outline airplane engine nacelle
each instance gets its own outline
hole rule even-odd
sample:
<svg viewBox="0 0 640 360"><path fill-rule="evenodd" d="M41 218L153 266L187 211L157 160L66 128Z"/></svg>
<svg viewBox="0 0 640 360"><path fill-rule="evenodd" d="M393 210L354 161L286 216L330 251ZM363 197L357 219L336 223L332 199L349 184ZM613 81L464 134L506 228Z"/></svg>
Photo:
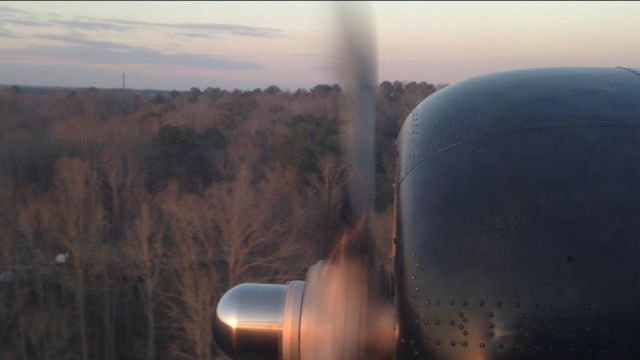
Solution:
<svg viewBox="0 0 640 360"><path fill-rule="evenodd" d="M604 69L567 68L516 71L477 77L443 89L422 102L405 120L399 139L397 253L395 271L400 331L397 359L410 359L619 358L640 358L637 324L640 320L640 174L640 72L619 68Z"/></svg>

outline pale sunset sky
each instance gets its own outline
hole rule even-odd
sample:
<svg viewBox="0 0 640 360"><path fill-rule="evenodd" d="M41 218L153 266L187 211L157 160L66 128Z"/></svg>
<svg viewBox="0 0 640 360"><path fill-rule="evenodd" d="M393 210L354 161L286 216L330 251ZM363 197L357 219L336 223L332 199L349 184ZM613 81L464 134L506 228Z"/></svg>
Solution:
<svg viewBox="0 0 640 360"><path fill-rule="evenodd" d="M121 86L121 72L127 73L127 87L139 89L187 89L193 86L250 89L274 84L287 89L337 82L335 67L337 47L336 4L308 2L214 2L206 3L94 2L0 2L0 84L114 88ZM640 2L518 2L450 2L426 3L378 2L371 5L375 26L380 80L423 81L434 83L452 83L476 75L519 68L558 66L613 66L640 67Z"/></svg>

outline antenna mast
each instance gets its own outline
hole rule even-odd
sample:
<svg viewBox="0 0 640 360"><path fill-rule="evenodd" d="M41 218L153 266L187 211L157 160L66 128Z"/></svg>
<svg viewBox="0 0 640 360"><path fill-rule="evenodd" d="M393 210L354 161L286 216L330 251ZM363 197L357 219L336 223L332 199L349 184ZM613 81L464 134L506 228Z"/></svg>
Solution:
<svg viewBox="0 0 640 360"><path fill-rule="evenodd" d="M124 91L125 87L125 74L126 73L122 72L122 88Z"/></svg>

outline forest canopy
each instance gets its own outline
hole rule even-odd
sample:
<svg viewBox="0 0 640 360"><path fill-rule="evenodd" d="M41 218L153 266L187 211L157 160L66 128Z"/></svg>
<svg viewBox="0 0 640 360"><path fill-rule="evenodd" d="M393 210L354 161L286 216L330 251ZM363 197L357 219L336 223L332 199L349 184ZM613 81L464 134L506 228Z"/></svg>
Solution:
<svg viewBox="0 0 640 360"><path fill-rule="evenodd" d="M199 359L223 358L212 338L211 321L217 299L226 289L240 282L280 282L303 277L307 267L328 254L349 219L347 179L339 137L342 90L338 85L320 84L308 90L285 91L276 86L244 92L212 88L165 92L124 90L0 88L0 288L0 359ZM403 120L416 105L438 89L431 83L384 82L379 87L376 114L376 226L374 233L381 262L389 265L394 143Z"/></svg>

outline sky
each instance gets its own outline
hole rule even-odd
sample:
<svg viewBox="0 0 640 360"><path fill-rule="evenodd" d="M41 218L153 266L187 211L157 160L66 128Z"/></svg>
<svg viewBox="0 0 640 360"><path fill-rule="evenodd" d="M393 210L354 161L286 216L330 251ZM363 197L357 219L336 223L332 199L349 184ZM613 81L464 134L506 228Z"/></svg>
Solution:
<svg viewBox="0 0 640 360"><path fill-rule="evenodd" d="M113 88L121 86L122 71L126 73L127 87L139 89L188 89L193 86L247 89L275 85L288 89L340 82L335 66L339 55L340 24L336 21L338 4L323 2L156 2L0 2L0 84ZM431 3L375 2L369 6L374 25L370 30L377 42L378 80L423 81L434 83L453 83L477 75L520 68L559 66L613 66L640 67L640 2L443 2Z"/></svg>

